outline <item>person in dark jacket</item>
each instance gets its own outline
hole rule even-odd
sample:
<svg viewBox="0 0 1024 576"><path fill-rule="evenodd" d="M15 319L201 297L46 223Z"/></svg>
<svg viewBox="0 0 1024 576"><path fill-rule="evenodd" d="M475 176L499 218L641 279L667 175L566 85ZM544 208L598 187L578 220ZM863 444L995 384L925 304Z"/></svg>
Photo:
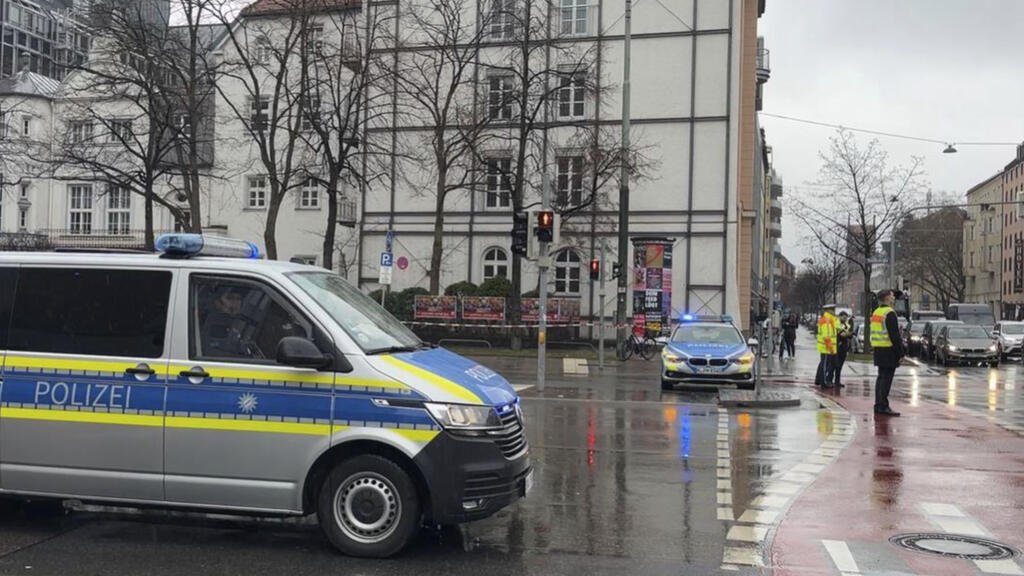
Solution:
<svg viewBox="0 0 1024 576"><path fill-rule="evenodd" d="M891 409L888 398L896 368L900 365L905 354L900 335L897 315L893 307L895 296L894 290L886 289L878 292L879 307L872 313L869 333L874 357L874 365L879 368L876 382L874 411L876 415L898 416L901 414Z"/></svg>

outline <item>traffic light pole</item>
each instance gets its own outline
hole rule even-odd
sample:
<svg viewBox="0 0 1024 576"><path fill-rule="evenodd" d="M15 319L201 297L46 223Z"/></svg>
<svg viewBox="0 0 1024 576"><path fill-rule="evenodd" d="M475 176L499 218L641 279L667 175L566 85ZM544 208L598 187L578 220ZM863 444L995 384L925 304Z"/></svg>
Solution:
<svg viewBox="0 0 1024 576"><path fill-rule="evenodd" d="M537 390L543 392L545 385L546 361L547 298L548 284L548 269L550 265L550 258L548 254L548 241L538 238L539 251L538 258L539 280L539 326L538 337ZM546 173L542 177L542 211L547 211L549 207L549 181Z"/></svg>
<svg viewBox="0 0 1024 576"><path fill-rule="evenodd" d="M599 370L603 370L605 357L604 342L604 330L605 292L605 245L603 239L600 241L599 264L600 262L599 280L599 313L597 318L598 324L599 356Z"/></svg>
<svg viewBox="0 0 1024 576"><path fill-rule="evenodd" d="M622 138L620 166L618 241L618 250L617 259L620 266L617 288L617 306L616 310L617 342L620 347L627 336L626 322L628 269L629 237L628 233L629 215L629 177L628 154L630 147L630 55L632 0L625 0L624 31L624 71L622 89Z"/></svg>

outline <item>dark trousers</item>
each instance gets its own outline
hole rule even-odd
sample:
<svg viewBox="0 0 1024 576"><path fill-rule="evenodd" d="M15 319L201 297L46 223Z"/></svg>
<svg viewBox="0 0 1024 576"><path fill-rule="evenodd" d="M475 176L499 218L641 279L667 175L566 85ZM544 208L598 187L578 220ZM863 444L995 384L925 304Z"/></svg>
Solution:
<svg viewBox="0 0 1024 576"><path fill-rule="evenodd" d="M820 359L815 380L815 384L818 386L825 387L830 386L834 375L835 355L823 354L820 355Z"/></svg>
<svg viewBox="0 0 1024 576"><path fill-rule="evenodd" d="M837 355L833 358L835 358L833 373L832 385L838 387L841 379L841 374L848 352L848 347L839 347Z"/></svg>
<svg viewBox="0 0 1024 576"><path fill-rule="evenodd" d="M784 340L786 348L790 357L795 357L795 337L786 337Z"/></svg>
<svg viewBox="0 0 1024 576"><path fill-rule="evenodd" d="M876 379L875 390L875 401L874 408L875 412L886 411L890 409L888 398L891 388L896 368L884 367L878 367L878 375Z"/></svg>

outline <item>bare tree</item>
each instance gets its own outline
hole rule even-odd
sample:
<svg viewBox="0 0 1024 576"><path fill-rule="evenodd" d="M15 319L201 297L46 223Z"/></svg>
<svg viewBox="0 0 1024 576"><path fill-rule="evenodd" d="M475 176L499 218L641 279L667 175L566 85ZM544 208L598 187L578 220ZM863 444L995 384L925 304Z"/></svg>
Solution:
<svg viewBox="0 0 1024 576"><path fill-rule="evenodd" d="M822 191L814 197L793 197L792 212L810 232L816 245L827 252L845 260L849 266L862 274L864 285L864 302L870 302L872 260L877 256L881 240L892 235L907 208L917 201L918 193L925 185L921 158L913 158L908 166L890 166L887 154L874 139L862 147L850 132L841 129L829 141L828 150L819 153L822 163L818 184ZM870 312L865 305L865 326L869 322Z"/></svg>
<svg viewBox="0 0 1024 576"><path fill-rule="evenodd" d="M475 76L482 42L487 30L486 19L479 23L473 16L475 3L465 0L413 0L404 6L402 38L389 38L393 56L390 62L385 57L378 60L383 74L390 78L403 116L413 127L422 129L422 165L427 166L435 200L433 235L429 276L429 291L439 295L442 259L446 200L452 192L469 190L481 176L475 162L480 149L484 147L491 118L475 105L474 93L479 89Z"/></svg>
<svg viewBox="0 0 1024 576"><path fill-rule="evenodd" d="M963 210L955 208L943 208L919 218L906 217L896 232L898 256L898 270L904 277L913 278L915 283L939 303L940 310L945 310L950 303L962 302L965 296L966 282L964 273L963 230L966 214ZM998 266L999 262L993 262L991 266Z"/></svg>

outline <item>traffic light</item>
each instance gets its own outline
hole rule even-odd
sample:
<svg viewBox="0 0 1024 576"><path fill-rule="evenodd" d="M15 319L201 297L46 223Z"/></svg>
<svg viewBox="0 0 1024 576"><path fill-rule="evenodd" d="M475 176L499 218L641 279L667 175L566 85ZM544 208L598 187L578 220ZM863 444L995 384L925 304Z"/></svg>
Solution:
<svg viewBox="0 0 1024 576"><path fill-rule="evenodd" d="M554 227L555 223L554 213L551 211L539 211L537 214L537 219L536 234L539 241L549 243L554 240Z"/></svg>
<svg viewBox="0 0 1024 576"><path fill-rule="evenodd" d="M621 274L621 266L618 262L614 262L612 266L612 279L617 279Z"/></svg>
<svg viewBox="0 0 1024 576"><path fill-rule="evenodd" d="M595 281L600 280L601 264L600 260L596 259L592 259L590 263L590 280Z"/></svg>
<svg viewBox="0 0 1024 576"><path fill-rule="evenodd" d="M512 250L513 254L523 257L527 256L529 239L528 236L528 216L524 213L513 213L512 241Z"/></svg>

